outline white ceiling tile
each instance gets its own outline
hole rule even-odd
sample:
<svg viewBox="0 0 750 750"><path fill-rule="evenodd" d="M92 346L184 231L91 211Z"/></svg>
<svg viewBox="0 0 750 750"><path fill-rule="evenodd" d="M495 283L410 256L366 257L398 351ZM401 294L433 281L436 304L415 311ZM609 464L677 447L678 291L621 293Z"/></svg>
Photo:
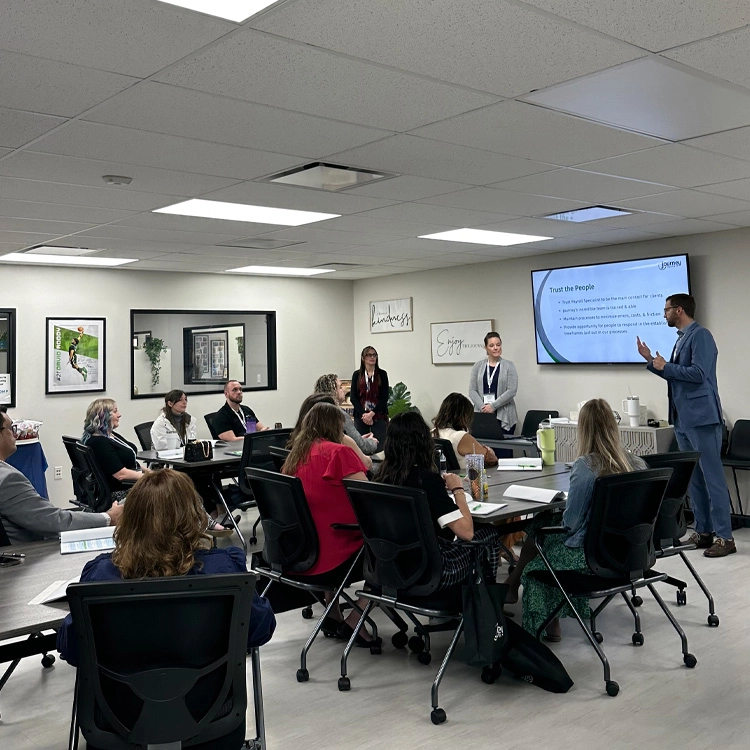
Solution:
<svg viewBox="0 0 750 750"><path fill-rule="evenodd" d="M139 77L145 77L237 28L236 24L182 10L149 0L102 3L97 0L67 0L61 3L50 0L3 0L3 22L0 26L0 48L30 55L42 55L46 58Z"/></svg>
<svg viewBox="0 0 750 750"><path fill-rule="evenodd" d="M514 96L639 57L644 53L633 47L537 12L526 6L504 1L466 0L458 4L452 0L414 0L395 4L387 0L350 0L346 4L333 0L299 0L294 3L281 6L251 22L251 26L307 43L485 91ZM356 29L356 33L342 33L342 29Z"/></svg>
<svg viewBox="0 0 750 750"><path fill-rule="evenodd" d="M717 183L701 187L700 192L710 193L717 195L726 196L746 201L750 201L750 178Z"/></svg>
<svg viewBox="0 0 750 750"><path fill-rule="evenodd" d="M335 121L327 117L320 117L154 82L146 82L122 93L87 115L85 119L92 121L220 143L312 158L319 158L332 152L361 145L389 135L390 131Z"/></svg>
<svg viewBox="0 0 750 750"><path fill-rule="evenodd" d="M296 227L287 228L262 235L268 239L284 239L292 241L302 241L314 243L326 243L332 245L354 246L366 244L376 244L383 241L383 235L368 235L356 232L334 231L323 227L330 222L321 222L319 227L312 226Z"/></svg>
<svg viewBox="0 0 750 750"><path fill-rule="evenodd" d="M744 127L684 141L682 144L709 151L719 153L738 158L747 158L750 154L750 127Z"/></svg>
<svg viewBox="0 0 750 750"><path fill-rule="evenodd" d="M16 232L10 231L0 231L0 241L4 243L14 243L21 244L23 248L35 245L50 242L56 238L56 234ZM0 215L2 215L2 210L0 206Z"/></svg>
<svg viewBox="0 0 750 750"><path fill-rule="evenodd" d="M497 101L495 96L456 88L394 70L331 54L319 49L251 31L228 38L157 76L157 80L176 85L365 125L402 131Z"/></svg>
<svg viewBox="0 0 750 750"><path fill-rule="evenodd" d="M78 235L81 238L101 239L102 238L129 241L134 246L139 242L146 242L150 244L167 243L202 246L225 242L231 242L239 239L237 235L229 233L192 232L175 230L169 230L132 226L127 226L117 223L93 228Z"/></svg>
<svg viewBox="0 0 750 750"><path fill-rule="evenodd" d="M719 154L710 153L678 144L668 144L646 151L578 165L589 171L690 188L735 179L750 177L750 161L743 161Z"/></svg>
<svg viewBox="0 0 750 750"><path fill-rule="evenodd" d="M750 29L744 28L711 39L707 39L664 53L664 56L717 77L745 87L750 87L750 52L747 47L750 43ZM747 12L748 19L746 23L750 23L750 12Z"/></svg>
<svg viewBox="0 0 750 750"><path fill-rule="evenodd" d="M505 101L414 130L411 134L433 139L537 160L560 165L568 165L632 152L660 145L664 141L610 127L521 102Z"/></svg>
<svg viewBox="0 0 750 750"><path fill-rule="evenodd" d="M694 70L657 57L648 57L527 95L525 100L536 104L605 123L674 141L685 139L750 124L750 92L698 73Z"/></svg>
<svg viewBox="0 0 750 750"><path fill-rule="evenodd" d="M347 193L372 197L377 197L397 201L412 201L466 189L472 186L461 183L411 176L398 176L346 191Z"/></svg>
<svg viewBox="0 0 750 750"><path fill-rule="evenodd" d="M450 228L447 224L432 230L433 224L429 222L393 221L366 217L361 215L351 215L321 222L320 227L337 231L351 232L363 235L373 235L388 238L402 238L417 237L418 235Z"/></svg>
<svg viewBox="0 0 750 750"><path fill-rule="evenodd" d="M477 211L469 209L430 205L423 203L402 203L365 212L364 216L372 218L382 218L387 219L440 224L455 227L472 227L506 220L514 217L500 212L493 212Z"/></svg>
<svg viewBox="0 0 750 750"><path fill-rule="evenodd" d="M0 161L0 175L98 187L104 184L101 176L109 174L129 176L133 178L132 186L135 190L188 197L192 197L233 184L236 180L135 165L129 165L111 161L92 160L31 152L18 152Z"/></svg>
<svg viewBox="0 0 750 750"><path fill-rule="evenodd" d="M12 152L13 150L14 149L6 148L0 148L0 157L1 157Z"/></svg>
<svg viewBox="0 0 750 750"><path fill-rule="evenodd" d="M20 147L43 134L64 123L66 119L40 114L35 114L12 109L0 108L0 146L8 147L12 149Z"/></svg>
<svg viewBox="0 0 750 750"><path fill-rule="evenodd" d="M181 200L182 197L135 191L129 188L120 188L113 186L92 187L6 177L0 177L0 197L42 202L117 209L133 211L151 210Z"/></svg>
<svg viewBox="0 0 750 750"><path fill-rule="evenodd" d="M108 237L102 237L94 236L88 233L81 233L56 240L54 244L58 246L87 248L100 250L102 254L117 253L116 257L133 257L142 258L148 256L152 257L174 252L186 252L190 249L203 247L199 244L191 245L180 243L170 243L145 240L125 240Z"/></svg>
<svg viewBox="0 0 750 750"><path fill-rule="evenodd" d="M26 55L0 50L0 87L3 105L10 108L68 117L75 116L135 83L139 79L102 71ZM28 86L29 80L33 80L36 85Z"/></svg>
<svg viewBox="0 0 750 750"><path fill-rule="evenodd" d="M149 132L94 123L77 121L39 141L30 148L35 152L47 153L128 164L136 164L151 167L244 180L256 178L297 165L300 161L297 157Z"/></svg>
<svg viewBox="0 0 750 750"><path fill-rule="evenodd" d="M395 201L351 195L346 192L331 192L288 185L257 182L243 182L203 196L209 199L283 208L339 214L349 214L390 205Z"/></svg>
<svg viewBox="0 0 750 750"><path fill-rule="evenodd" d="M614 201L672 190L672 186L633 180L574 169L559 169L542 173L500 182L490 186L519 192L581 201L597 204L603 203L607 204Z"/></svg>
<svg viewBox="0 0 750 750"><path fill-rule="evenodd" d="M605 245L653 240L660 239L657 234L631 229L618 229L594 233L585 236L587 241L598 241Z"/></svg>
<svg viewBox="0 0 750 750"><path fill-rule="evenodd" d="M736 227L745 227L750 226L750 211L742 211L740 212L724 214L714 217L707 217L709 220L714 218L718 222Z"/></svg>
<svg viewBox="0 0 750 750"><path fill-rule="evenodd" d="M557 238L582 236L597 230L586 223L582 223L522 217L491 225L482 226L483 230L510 232Z"/></svg>
<svg viewBox="0 0 750 750"><path fill-rule="evenodd" d="M22 243L16 243L6 242L0 241L0 256L20 250L24 249L26 245Z"/></svg>
<svg viewBox="0 0 750 750"><path fill-rule="evenodd" d="M750 202L743 201L728 197L690 190L680 190L660 194L621 201L618 206L624 208L631 208L655 212L666 213L689 218L694 218L716 214L733 212L743 210L750 210Z"/></svg>
<svg viewBox="0 0 750 750"><path fill-rule="evenodd" d="M92 224L78 222L58 221L53 221L38 219L32 219L5 217L0 219L0 231L36 232L49 234L64 235L85 230L91 228Z"/></svg>
<svg viewBox="0 0 750 750"><path fill-rule="evenodd" d="M131 212L92 207L72 206L5 199L0 199L0 216L35 219L42 219L52 221L68 221L94 224L98 224L125 218L132 215Z"/></svg>
<svg viewBox="0 0 750 750"><path fill-rule="evenodd" d="M649 234L650 232L666 236L674 236L723 231L735 229L737 227L727 224L723 224L717 221L710 221L686 218L681 220L662 223L649 224L648 229Z"/></svg>
<svg viewBox="0 0 750 750"><path fill-rule="evenodd" d="M472 185L483 185L548 170L553 166L535 161L407 135L398 135L378 142L340 153L335 156L335 161L365 168L460 182Z"/></svg>
<svg viewBox="0 0 750 750"><path fill-rule="evenodd" d="M487 187L478 187L459 192L425 199L421 202L437 205L491 212L500 212L507 215L530 216L563 212L587 206L589 203L532 195L495 188Z"/></svg>
<svg viewBox="0 0 750 750"><path fill-rule="evenodd" d="M427 270L441 268L455 267L464 265L468 262L472 262L466 256L462 256L447 260L431 259L433 260L415 259L407 259L398 261L396 264L387 264L394 268L401 268L413 270L417 270L422 269ZM474 262L482 262L481 260Z"/></svg>
<svg viewBox="0 0 750 750"><path fill-rule="evenodd" d="M395 240L380 244L376 248L380 253L394 256L398 258L427 259L438 256L445 260L452 258L459 258L465 253L476 253L487 247L473 243L452 242L443 240L431 240L416 238L401 240Z"/></svg>
<svg viewBox="0 0 750 750"><path fill-rule="evenodd" d="M551 12L580 24L653 51L660 50L724 32L750 23L750 8L745 0L722 0L718 2L708 2L700 0L619 0L615 5L594 0L523 0L528 4Z"/></svg>

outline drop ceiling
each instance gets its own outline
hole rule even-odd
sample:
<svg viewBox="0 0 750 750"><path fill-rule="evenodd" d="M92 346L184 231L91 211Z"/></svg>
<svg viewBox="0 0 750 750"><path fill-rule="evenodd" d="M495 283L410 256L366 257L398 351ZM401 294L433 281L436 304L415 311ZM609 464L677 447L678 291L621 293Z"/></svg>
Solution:
<svg viewBox="0 0 750 750"><path fill-rule="evenodd" d="M152 0L105 3L95 0L3 0L0 50L0 256L42 245L97 248L95 255L139 259L129 269L216 273L246 265L334 268L320 280L366 278L517 257L750 226L750 10L746 0L628 0L400 0L283 0L240 25ZM339 214L337 218L295 228L152 213L156 209L192 198ZM265 182L270 175L314 161L396 174L391 179L335 192ZM553 239L507 248L419 239L424 235L465 227L548 236ZM631 215L576 225L539 217L602 203L636 212ZM128 186L105 185L103 174L132 177Z"/></svg>

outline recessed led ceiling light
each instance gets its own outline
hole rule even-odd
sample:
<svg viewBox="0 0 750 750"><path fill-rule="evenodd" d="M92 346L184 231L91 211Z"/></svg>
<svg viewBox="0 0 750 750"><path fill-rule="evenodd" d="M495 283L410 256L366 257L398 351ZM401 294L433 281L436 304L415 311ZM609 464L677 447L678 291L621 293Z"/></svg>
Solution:
<svg viewBox="0 0 750 750"><path fill-rule="evenodd" d="M161 0L162 2L237 22L242 22L263 9L273 4L277 0Z"/></svg>
<svg viewBox="0 0 750 750"><path fill-rule="evenodd" d="M315 162L279 173L263 180L265 182L287 184L334 192L360 186L395 176L394 174L319 162Z"/></svg>
<svg viewBox="0 0 750 750"><path fill-rule="evenodd" d="M24 251L22 251L26 254L64 256L81 256L104 251L102 249L96 248L62 247L64 246L45 246L43 245Z"/></svg>
<svg viewBox="0 0 750 750"><path fill-rule="evenodd" d="M463 228L433 234L420 236L420 238L488 245L509 246L552 239L552 237L520 234L494 231Z"/></svg>
<svg viewBox="0 0 750 750"><path fill-rule="evenodd" d="M297 268L287 267L257 266L253 265L231 269L227 269L226 273L238 273L245 274L266 275L297 276L311 276L333 272L333 270L316 268Z"/></svg>
<svg viewBox="0 0 750 750"><path fill-rule="evenodd" d="M49 265L80 266L96 266L113 267L135 262L139 259L96 257L90 257L50 255L38 254L12 253L0 257L0 262L23 263Z"/></svg>
<svg viewBox="0 0 750 750"><path fill-rule="evenodd" d="M633 212L625 210L603 206L595 206L576 210L543 216L542 218L579 223L593 221L618 216L631 215Z"/></svg>
<svg viewBox="0 0 750 750"><path fill-rule="evenodd" d="M196 217L265 224L289 226L297 226L339 217L341 215L251 205L198 199L189 200L154 210L153 212Z"/></svg>

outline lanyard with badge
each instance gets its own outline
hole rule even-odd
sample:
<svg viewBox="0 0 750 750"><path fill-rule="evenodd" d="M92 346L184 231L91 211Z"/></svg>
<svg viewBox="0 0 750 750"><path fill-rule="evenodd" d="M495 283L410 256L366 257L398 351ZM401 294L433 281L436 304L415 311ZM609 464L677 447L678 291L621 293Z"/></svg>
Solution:
<svg viewBox="0 0 750 750"><path fill-rule="evenodd" d="M496 381L499 369L499 362L492 368L492 372L490 372L491 365L488 358L485 372L486 390L489 392L485 392L483 397L484 401L484 404L492 404L496 397L495 393L493 392L492 385L493 380Z"/></svg>

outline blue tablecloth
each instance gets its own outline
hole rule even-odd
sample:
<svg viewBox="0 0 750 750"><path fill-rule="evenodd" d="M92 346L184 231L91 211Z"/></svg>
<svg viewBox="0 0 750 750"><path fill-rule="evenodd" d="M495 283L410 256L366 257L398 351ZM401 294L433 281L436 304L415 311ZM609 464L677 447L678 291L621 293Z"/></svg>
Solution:
<svg viewBox="0 0 750 750"><path fill-rule="evenodd" d="M45 474L48 464L40 442L29 444L19 440L16 452L6 459L6 462L16 468L27 477L37 492L41 497L48 498Z"/></svg>

